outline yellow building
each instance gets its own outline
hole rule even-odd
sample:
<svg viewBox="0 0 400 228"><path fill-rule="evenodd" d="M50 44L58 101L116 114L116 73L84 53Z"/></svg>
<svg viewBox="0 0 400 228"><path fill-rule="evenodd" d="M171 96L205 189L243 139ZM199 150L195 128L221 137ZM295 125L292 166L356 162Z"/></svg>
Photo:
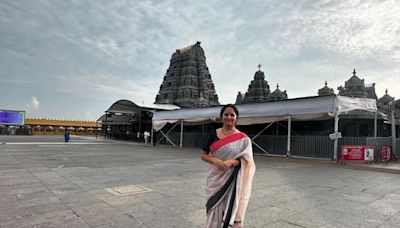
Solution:
<svg viewBox="0 0 400 228"><path fill-rule="evenodd" d="M48 119L26 118L25 121L25 126L29 133L33 135L62 135L66 130L70 132L70 134L75 135L94 135L101 134L101 123L94 121L84 121L70 120Z"/></svg>

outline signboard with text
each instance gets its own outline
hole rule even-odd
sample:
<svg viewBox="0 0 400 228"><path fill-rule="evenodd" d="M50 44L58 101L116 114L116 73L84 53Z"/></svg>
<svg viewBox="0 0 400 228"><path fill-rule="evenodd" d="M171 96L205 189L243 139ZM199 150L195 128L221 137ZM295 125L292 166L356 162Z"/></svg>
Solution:
<svg viewBox="0 0 400 228"><path fill-rule="evenodd" d="M373 145L343 145L342 148L342 153L341 158L342 160L351 161L373 161L374 159L374 154L375 146Z"/></svg>
<svg viewBox="0 0 400 228"><path fill-rule="evenodd" d="M23 111L16 111L0 110L0 124L3 125L24 125L25 121L25 112Z"/></svg>
<svg viewBox="0 0 400 228"><path fill-rule="evenodd" d="M386 162L390 160L391 153L391 149L390 146L382 146L381 149L381 160L382 162Z"/></svg>
<svg viewBox="0 0 400 228"><path fill-rule="evenodd" d="M333 133L329 135L330 139L332 139L333 140L342 138L342 136L341 132L336 132L338 133Z"/></svg>

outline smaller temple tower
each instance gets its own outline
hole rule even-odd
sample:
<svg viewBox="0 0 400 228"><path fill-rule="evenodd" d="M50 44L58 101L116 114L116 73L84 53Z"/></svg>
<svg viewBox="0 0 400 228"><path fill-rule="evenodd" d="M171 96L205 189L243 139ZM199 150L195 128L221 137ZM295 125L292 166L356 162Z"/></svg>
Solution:
<svg viewBox="0 0 400 228"><path fill-rule="evenodd" d="M276 101L289 99L288 98L286 90L282 91L279 88L279 84L277 84L276 88L273 93L271 93L268 97L268 101Z"/></svg>
<svg viewBox="0 0 400 228"><path fill-rule="evenodd" d="M270 96L270 88L267 81L265 80L265 76L263 71L260 70L261 68L261 64L258 65L259 70L256 72L254 76L254 80L252 80L244 97L242 103L247 103L266 102L268 99L269 94Z"/></svg>
<svg viewBox="0 0 400 228"><path fill-rule="evenodd" d="M386 88L385 93L385 95L378 99L377 104L378 109L387 114L389 114L389 113L391 109L392 102L396 101L394 100L396 99L388 94L388 90Z"/></svg>
<svg viewBox="0 0 400 228"><path fill-rule="evenodd" d="M243 96L239 90L237 97L236 96L236 100L235 104L237 105L242 103L243 101Z"/></svg>
<svg viewBox="0 0 400 228"><path fill-rule="evenodd" d="M263 71L261 71L261 64L258 65L259 70L255 73L254 78L251 82L248 88L248 90L243 97L241 93L239 92L236 99L236 103L234 104L249 103L253 103L273 101L283 100L288 99L288 97L286 91L281 91L279 88L279 83L277 86L276 90L271 93L270 87L265 79L265 76Z"/></svg>
<svg viewBox="0 0 400 228"><path fill-rule="evenodd" d="M360 79L356 74L356 70L354 68L353 72L353 76L350 79L345 82L345 87L340 86L338 87L339 93L339 95L344 96L352 97L365 98L377 99L377 97L375 91L375 83L373 83L369 85L364 83L364 79Z"/></svg>
<svg viewBox="0 0 400 228"><path fill-rule="evenodd" d="M325 82L325 86L322 88L318 90L318 96L326 96L333 95L335 94L333 89L329 87L328 88L328 84L326 80Z"/></svg>

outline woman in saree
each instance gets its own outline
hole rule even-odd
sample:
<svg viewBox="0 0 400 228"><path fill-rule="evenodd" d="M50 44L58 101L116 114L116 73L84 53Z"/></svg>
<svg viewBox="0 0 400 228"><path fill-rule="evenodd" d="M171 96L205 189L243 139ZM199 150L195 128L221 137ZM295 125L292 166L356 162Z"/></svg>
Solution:
<svg viewBox="0 0 400 228"><path fill-rule="evenodd" d="M243 222L245 213L251 192L252 182L255 170L255 166L253 158L252 146L250 138L245 134L236 129L236 125L239 115L238 109L233 104L229 104L222 107L220 114L223 126L211 133L209 140L205 143L201 157L202 160L210 164L206 184L206 196L207 200L206 207L206 220L205 227L208 228L232 227L237 228L243 227Z"/></svg>

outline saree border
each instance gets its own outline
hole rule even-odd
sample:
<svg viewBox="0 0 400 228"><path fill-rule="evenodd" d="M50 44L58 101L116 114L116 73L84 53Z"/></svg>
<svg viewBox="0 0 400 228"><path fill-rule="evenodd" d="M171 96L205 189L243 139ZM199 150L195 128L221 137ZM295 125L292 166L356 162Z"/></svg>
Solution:
<svg viewBox="0 0 400 228"><path fill-rule="evenodd" d="M215 152L223 146L227 144L231 143L240 139L247 137L247 135L242 132L239 132L223 138L218 140L214 142L210 145L210 153L214 153Z"/></svg>

